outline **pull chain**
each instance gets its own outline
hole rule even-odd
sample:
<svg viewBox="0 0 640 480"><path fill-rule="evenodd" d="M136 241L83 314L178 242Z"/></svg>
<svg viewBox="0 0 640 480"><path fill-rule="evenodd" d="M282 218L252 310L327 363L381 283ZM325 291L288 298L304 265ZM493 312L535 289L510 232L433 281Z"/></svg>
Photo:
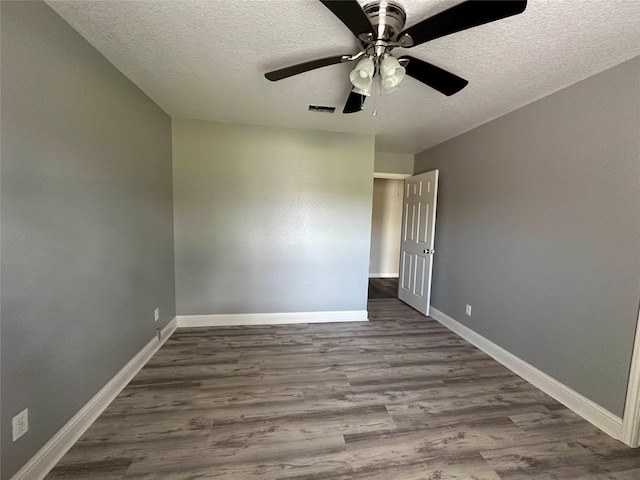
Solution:
<svg viewBox="0 0 640 480"><path fill-rule="evenodd" d="M380 76L378 75L374 81L373 90L373 109L372 116L377 116L377 99L380 94L381 88L380 90L379 81Z"/></svg>

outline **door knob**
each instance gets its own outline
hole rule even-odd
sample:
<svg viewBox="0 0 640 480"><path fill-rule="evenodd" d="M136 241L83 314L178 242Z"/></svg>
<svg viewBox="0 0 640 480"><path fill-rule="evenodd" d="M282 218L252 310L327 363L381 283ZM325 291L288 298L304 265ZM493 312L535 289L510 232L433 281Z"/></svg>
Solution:
<svg viewBox="0 0 640 480"><path fill-rule="evenodd" d="M431 254L435 253L435 249L424 249L424 253L427 254Z"/></svg>

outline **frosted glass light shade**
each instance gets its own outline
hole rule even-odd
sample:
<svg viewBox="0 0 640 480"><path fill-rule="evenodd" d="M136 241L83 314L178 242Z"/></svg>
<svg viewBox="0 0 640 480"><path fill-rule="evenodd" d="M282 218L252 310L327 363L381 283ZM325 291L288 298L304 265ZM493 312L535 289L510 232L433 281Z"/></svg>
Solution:
<svg viewBox="0 0 640 480"><path fill-rule="evenodd" d="M363 91L367 91L370 93L365 93L357 92L366 95L370 95L371 87L375 70L375 66L373 61L370 57L366 57L360 60L354 69L350 74L350 80L354 87Z"/></svg>
<svg viewBox="0 0 640 480"><path fill-rule="evenodd" d="M401 66L395 57L389 55L384 57L380 66L380 72L382 79L382 84L385 89L390 89L397 86L402 81L405 76L405 68Z"/></svg>

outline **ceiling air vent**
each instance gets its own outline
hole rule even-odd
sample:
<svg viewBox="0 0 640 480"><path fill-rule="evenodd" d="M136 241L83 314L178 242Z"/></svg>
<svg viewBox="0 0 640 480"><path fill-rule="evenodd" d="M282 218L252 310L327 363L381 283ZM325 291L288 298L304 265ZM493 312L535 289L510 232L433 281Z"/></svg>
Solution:
<svg viewBox="0 0 640 480"><path fill-rule="evenodd" d="M313 112L328 113L334 113L336 107L323 106L309 105L308 110L309 111Z"/></svg>

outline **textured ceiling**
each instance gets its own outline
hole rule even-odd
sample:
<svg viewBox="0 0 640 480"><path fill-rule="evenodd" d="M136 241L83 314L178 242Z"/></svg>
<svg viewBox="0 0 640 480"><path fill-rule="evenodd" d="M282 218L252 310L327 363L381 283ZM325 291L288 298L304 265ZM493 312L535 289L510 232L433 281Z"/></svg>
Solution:
<svg viewBox="0 0 640 480"><path fill-rule="evenodd" d="M463 91L449 98L408 77L395 92L367 100L364 111L346 116L340 113L350 89L348 77L352 64L338 64L272 83L264 78L265 72L315 58L357 52L357 43L351 32L317 0L104 1L100 0L47 1L49 5L170 115L174 117L325 130L376 134L376 150L388 152L416 153L640 54L640 0L530 0L523 14L447 36L410 49L395 49L393 54L407 53L449 70L471 82ZM455 4L461 0L400 0L407 12L407 27ZM307 112L308 104L337 106L335 114ZM375 103L378 115L371 115Z"/></svg>

